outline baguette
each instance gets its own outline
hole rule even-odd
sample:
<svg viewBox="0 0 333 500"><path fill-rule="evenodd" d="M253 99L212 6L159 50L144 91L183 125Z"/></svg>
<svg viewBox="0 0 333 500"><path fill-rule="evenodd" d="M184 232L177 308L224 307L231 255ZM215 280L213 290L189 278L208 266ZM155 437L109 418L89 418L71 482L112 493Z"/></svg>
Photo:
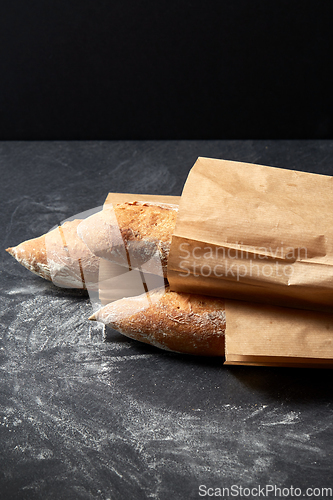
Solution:
<svg viewBox="0 0 333 500"><path fill-rule="evenodd" d="M222 299L200 295L173 292L163 287L135 297L124 298L109 304L93 314L89 319L101 322L110 327L131 338L157 347L166 350L182 353L210 356L224 356L225 350L225 305Z"/></svg>
<svg viewBox="0 0 333 500"><path fill-rule="evenodd" d="M81 223L81 219L76 219L72 221L68 221L49 232L37 238L31 239L24 242L15 247L6 248L6 251L16 259L22 265L35 274L47 280L51 281L56 285L60 287L85 289L89 286L94 287L98 282L99 258L92 254L92 253L77 235L77 227Z"/></svg>
<svg viewBox="0 0 333 500"><path fill-rule="evenodd" d="M175 226L178 209L177 205L136 202L127 202L112 206L87 218L78 225L78 234L91 251L95 255L131 269L138 269L161 276L167 277L167 264L173 230Z"/></svg>

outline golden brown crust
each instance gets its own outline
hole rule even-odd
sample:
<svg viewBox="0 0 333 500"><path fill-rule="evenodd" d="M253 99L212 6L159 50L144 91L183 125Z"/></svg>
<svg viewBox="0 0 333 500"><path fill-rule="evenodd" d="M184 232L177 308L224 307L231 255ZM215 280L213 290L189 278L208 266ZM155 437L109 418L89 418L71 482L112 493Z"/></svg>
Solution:
<svg viewBox="0 0 333 500"><path fill-rule="evenodd" d="M121 230L131 229L127 241L136 240L141 240L145 239L168 244L170 243L172 234L176 221L177 211L173 208L166 208L165 204L162 206L145 204L134 202L115 205L114 209Z"/></svg>
<svg viewBox="0 0 333 500"><path fill-rule="evenodd" d="M128 203L130 202L115 205L89 217L78 226L78 234L94 254L115 263L135 269L141 268L147 272L166 276L168 255L173 231L176 223L177 209L175 205L160 205L138 202Z"/></svg>
<svg viewBox="0 0 333 500"><path fill-rule="evenodd" d="M26 241L15 247L6 249L19 263L34 273L48 280L52 280L57 286L75 288L84 288L98 281L98 273L99 261L98 257L94 256L78 236L77 233L77 228L81 221L79 218L73 221L69 221L47 233L37 238Z"/></svg>
<svg viewBox="0 0 333 500"><path fill-rule="evenodd" d="M47 259L45 240L45 235L40 236L40 237L28 240L15 247L6 248L6 251L11 255L21 264L35 274L47 280L51 280L50 272Z"/></svg>
<svg viewBox="0 0 333 500"><path fill-rule="evenodd" d="M102 322L129 337L167 350L198 355L215 356L224 356L225 306L222 299L200 295L180 293L162 289L159 289L137 297L125 298L107 305L96 313L90 318Z"/></svg>

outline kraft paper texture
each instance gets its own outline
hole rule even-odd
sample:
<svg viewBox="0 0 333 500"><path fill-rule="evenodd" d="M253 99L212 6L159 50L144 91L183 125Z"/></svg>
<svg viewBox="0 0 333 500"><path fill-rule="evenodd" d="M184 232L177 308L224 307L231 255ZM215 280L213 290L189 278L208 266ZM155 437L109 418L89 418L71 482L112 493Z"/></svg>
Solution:
<svg viewBox="0 0 333 500"><path fill-rule="evenodd" d="M180 208L168 262L168 278L172 289L217 295L233 299L256 301L285 306L332 311L333 300L333 177L223 160L199 158L190 172L181 197Z"/></svg>
<svg viewBox="0 0 333 500"><path fill-rule="evenodd" d="M226 300L226 364L237 364L274 366L333 367L333 313L327 313L265 305L263 304Z"/></svg>
<svg viewBox="0 0 333 500"><path fill-rule="evenodd" d="M286 170L278 168L205 158L199 158L190 172L181 197L180 207L168 262L168 279L172 290L220 296L231 300L226 300L226 364L243 364L250 365L332 367L333 356L333 177Z"/></svg>

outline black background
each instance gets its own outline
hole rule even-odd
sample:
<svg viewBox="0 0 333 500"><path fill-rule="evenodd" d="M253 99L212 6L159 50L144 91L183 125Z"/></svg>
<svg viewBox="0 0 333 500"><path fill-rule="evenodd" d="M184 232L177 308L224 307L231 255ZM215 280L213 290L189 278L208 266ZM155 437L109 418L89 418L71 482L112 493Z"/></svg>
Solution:
<svg viewBox="0 0 333 500"><path fill-rule="evenodd" d="M23 139L268 139L324 139L333 137L332 100L332 35L333 3L329 1L214 1L93 0L69 1L16 0L2 3L0 19L0 140Z"/></svg>

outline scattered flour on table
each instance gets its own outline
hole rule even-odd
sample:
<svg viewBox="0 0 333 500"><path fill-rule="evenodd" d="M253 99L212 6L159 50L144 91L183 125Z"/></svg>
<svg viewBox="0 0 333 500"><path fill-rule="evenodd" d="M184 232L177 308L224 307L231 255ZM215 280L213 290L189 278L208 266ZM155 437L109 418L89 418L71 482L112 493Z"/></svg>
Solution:
<svg viewBox="0 0 333 500"><path fill-rule="evenodd" d="M61 297L29 296L21 303L18 296L11 323L4 335L4 347L8 357L0 367L4 374L11 373L6 393L11 395L0 404L0 429L13 437L10 451L14 460L5 464L7 474L16 474L11 464L52 460L63 465L54 472L60 482L70 474L88 491L90 485L99 481L102 469L109 487L104 486L105 497L113 498L118 486L143 490L148 498L166 498L170 486L168 478L174 477L192 487L206 482L220 486L222 481L227 484L239 483L244 485L260 481L269 484L286 484L289 469L279 467L280 461L309 470L319 461L328 462L333 446L321 437L323 429L317 427L314 408L301 410L282 404L235 405L224 401L232 401L232 392L221 392L221 403L217 400L214 408L207 410L204 396L197 398L195 408L190 405L190 397L185 392L183 399L189 402L188 410L171 409L167 406L157 406L138 395L134 395L124 382L135 373L135 363L149 362L155 355L132 353L130 342L117 342L106 345L91 328L87 319L91 312L88 303ZM325 431L333 431L333 410L326 407ZM39 490L44 484L31 481L24 487Z"/></svg>

